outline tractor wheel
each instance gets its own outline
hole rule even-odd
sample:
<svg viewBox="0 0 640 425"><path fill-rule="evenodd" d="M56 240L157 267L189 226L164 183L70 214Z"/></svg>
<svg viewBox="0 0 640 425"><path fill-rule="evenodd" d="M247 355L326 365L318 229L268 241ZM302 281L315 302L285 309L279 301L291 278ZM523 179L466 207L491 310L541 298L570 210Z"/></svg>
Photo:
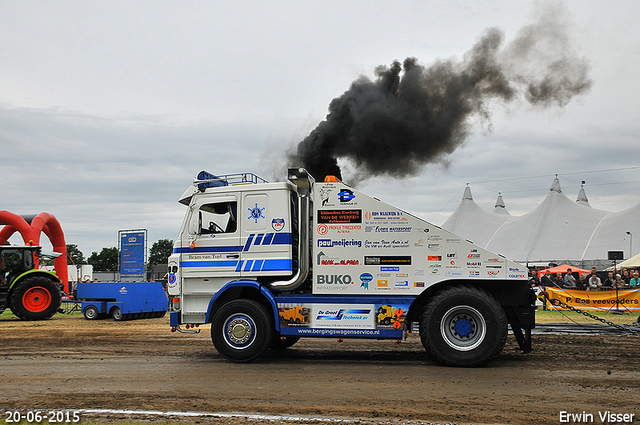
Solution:
<svg viewBox="0 0 640 425"><path fill-rule="evenodd" d="M14 287L10 296L10 307L13 313L18 317L24 320L42 320L51 318L57 311L60 308L62 299L60 291L56 284L51 280L41 276L33 276L25 279Z"/></svg>
<svg viewBox="0 0 640 425"><path fill-rule="evenodd" d="M91 305L90 305L85 308L85 309L83 313L86 320L96 320L99 316L100 315L98 310L95 306Z"/></svg>
<svg viewBox="0 0 640 425"><path fill-rule="evenodd" d="M265 353L271 344L273 336L273 320L266 308L256 301L245 299L231 301L222 306L214 316L211 327L211 336L214 347L221 355L234 362L247 362L255 359Z"/></svg>
<svg viewBox="0 0 640 425"><path fill-rule="evenodd" d="M420 318L420 335L422 343L429 354L439 362L451 366L464 366L469 367L482 365L500 353L504 347L506 341L508 328L506 316L502 307L492 295L479 288L468 286L454 286L443 290L430 299L424 309Z"/></svg>
<svg viewBox="0 0 640 425"><path fill-rule="evenodd" d="M113 307L111 311L111 314L112 318L116 321L121 321L125 320L125 315L124 315L119 307Z"/></svg>
<svg viewBox="0 0 640 425"><path fill-rule="evenodd" d="M279 351L284 350L292 346L299 341L300 337L295 337L287 336L283 337L278 334L275 334L272 342L270 348L272 350Z"/></svg>

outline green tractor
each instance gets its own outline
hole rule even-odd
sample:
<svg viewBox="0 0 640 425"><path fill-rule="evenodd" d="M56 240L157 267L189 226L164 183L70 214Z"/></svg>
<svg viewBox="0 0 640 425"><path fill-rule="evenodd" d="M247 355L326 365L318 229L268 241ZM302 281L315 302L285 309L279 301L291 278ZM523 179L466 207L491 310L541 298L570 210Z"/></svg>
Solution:
<svg viewBox="0 0 640 425"><path fill-rule="evenodd" d="M40 247L32 246L0 246L0 315L8 307L18 317L23 320L41 320L48 319L60 310L62 299L61 283L55 273L35 268L36 258L41 256Z"/></svg>

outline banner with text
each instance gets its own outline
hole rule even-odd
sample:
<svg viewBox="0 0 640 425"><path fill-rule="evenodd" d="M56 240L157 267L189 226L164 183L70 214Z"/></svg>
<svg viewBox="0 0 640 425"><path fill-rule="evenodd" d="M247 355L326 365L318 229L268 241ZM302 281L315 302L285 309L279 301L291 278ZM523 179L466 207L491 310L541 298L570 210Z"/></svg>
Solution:
<svg viewBox="0 0 640 425"><path fill-rule="evenodd" d="M557 299L565 303L570 306L578 308L582 310L614 310L616 309L634 311L640 311L640 289L622 289L617 291L613 290L605 291L590 291L572 290L547 287L546 289L550 299ZM546 301L548 309L565 310L569 309L559 306L552 306L547 299Z"/></svg>
<svg viewBox="0 0 640 425"><path fill-rule="evenodd" d="M120 231L120 271L122 279L129 278L144 280L145 266L145 253L146 231Z"/></svg>

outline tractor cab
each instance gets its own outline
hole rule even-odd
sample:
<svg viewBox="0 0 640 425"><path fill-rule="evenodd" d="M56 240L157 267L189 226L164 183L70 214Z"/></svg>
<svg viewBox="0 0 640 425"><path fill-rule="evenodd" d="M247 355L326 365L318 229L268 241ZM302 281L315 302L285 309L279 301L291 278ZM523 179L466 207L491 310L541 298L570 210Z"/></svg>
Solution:
<svg viewBox="0 0 640 425"><path fill-rule="evenodd" d="M27 271L35 268L35 264L34 257L39 254L40 248L27 246L23 247L0 247L0 286L10 286L16 277Z"/></svg>

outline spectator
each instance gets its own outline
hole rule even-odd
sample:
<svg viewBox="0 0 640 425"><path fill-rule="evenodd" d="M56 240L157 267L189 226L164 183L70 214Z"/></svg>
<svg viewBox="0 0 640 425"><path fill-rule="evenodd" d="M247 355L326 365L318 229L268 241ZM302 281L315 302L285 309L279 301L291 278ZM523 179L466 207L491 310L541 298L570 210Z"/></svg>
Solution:
<svg viewBox="0 0 640 425"><path fill-rule="evenodd" d="M564 277L564 284L565 288L571 289L575 289L576 287L576 280L574 276L572 274L572 269L568 268L566 273Z"/></svg>
<svg viewBox="0 0 640 425"><path fill-rule="evenodd" d="M549 269L546 269L543 275L540 280L540 282L541 286L546 287L551 287L555 286L555 285L551 277Z"/></svg>
<svg viewBox="0 0 640 425"><path fill-rule="evenodd" d="M594 273L592 273L589 278L588 283L587 290L592 291L601 290L599 289L603 286L602 285L600 278Z"/></svg>
<svg viewBox="0 0 640 425"><path fill-rule="evenodd" d="M626 287L626 284L622 278L623 277L619 274L616 274L616 279L612 285L613 289L622 289Z"/></svg>
<svg viewBox="0 0 640 425"><path fill-rule="evenodd" d="M577 285L576 289L581 290L587 290L588 283L587 280L586 276L582 274L579 274Z"/></svg>
<svg viewBox="0 0 640 425"><path fill-rule="evenodd" d="M639 277L640 275L638 271L636 271L633 273L633 277L630 279L629 284L628 286L631 288L636 288L640 287L640 279Z"/></svg>
<svg viewBox="0 0 640 425"><path fill-rule="evenodd" d="M530 283L532 286L539 286L540 284L540 282L538 278L538 274L536 270L534 270L531 272Z"/></svg>
<svg viewBox="0 0 640 425"><path fill-rule="evenodd" d="M562 274L563 273L559 272L555 276L551 278L554 286L556 286L560 288L564 287L564 283L563 279Z"/></svg>
<svg viewBox="0 0 640 425"><path fill-rule="evenodd" d="M629 282L631 277L628 270L627 269L623 269L622 275L622 279L627 285Z"/></svg>
<svg viewBox="0 0 640 425"><path fill-rule="evenodd" d="M613 287L613 285L615 281L614 273L609 271L608 276L603 283L603 287L600 289L610 288L608 287Z"/></svg>

